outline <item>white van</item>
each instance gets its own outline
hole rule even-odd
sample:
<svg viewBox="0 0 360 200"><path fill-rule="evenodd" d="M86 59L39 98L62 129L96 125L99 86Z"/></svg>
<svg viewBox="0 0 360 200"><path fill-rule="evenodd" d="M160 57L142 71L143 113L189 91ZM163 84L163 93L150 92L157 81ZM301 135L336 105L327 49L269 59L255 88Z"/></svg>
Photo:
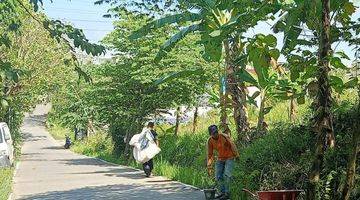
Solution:
<svg viewBox="0 0 360 200"><path fill-rule="evenodd" d="M12 166L14 162L14 152L13 143L8 125L4 122L0 122L0 167L5 167Z"/></svg>

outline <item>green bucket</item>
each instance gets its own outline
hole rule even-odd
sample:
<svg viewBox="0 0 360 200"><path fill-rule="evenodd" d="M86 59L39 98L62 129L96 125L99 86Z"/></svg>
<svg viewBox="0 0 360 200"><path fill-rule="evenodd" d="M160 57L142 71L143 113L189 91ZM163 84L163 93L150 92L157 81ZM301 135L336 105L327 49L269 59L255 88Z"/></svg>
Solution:
<svg viewBox="0 0 360 200"><path fill-rule="evenodd" d="M215 197L216 189L204 189L205 198L206 200L210 200L215 199Z"/></svg>

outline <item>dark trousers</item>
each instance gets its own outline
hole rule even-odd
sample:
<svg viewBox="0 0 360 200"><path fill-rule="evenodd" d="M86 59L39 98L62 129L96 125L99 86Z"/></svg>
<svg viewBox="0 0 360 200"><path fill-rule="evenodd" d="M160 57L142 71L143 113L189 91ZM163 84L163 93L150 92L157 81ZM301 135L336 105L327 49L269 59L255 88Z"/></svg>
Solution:
<svg viewBox="0 0 360 200"><path fill-rule="evenodd" d="M152 172L153 168L153 159L150 159L150 160L144 163L143 164L143 169L146 174L150 174Z"/></svg>

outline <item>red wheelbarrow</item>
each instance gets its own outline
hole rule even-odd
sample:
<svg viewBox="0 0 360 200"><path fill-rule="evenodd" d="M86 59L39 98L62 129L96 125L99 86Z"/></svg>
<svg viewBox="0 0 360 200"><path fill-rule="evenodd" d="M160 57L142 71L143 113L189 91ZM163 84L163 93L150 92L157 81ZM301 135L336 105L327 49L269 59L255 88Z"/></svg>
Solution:
<svg viewBox="0 0 360 200"><path fill-rule="evenodd" d="M243 191L249 193L254 199L263 200L296 200L300 193L304 191L302 190L280 190L264 191L260 191L256 192L256 194L246 189L243 189Z"/></svg>

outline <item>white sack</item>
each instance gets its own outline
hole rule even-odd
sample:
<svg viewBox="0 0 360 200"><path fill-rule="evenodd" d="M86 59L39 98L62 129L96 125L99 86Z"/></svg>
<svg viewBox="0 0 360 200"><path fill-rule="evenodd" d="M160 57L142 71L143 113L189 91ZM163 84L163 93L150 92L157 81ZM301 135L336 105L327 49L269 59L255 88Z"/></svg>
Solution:
<svg viewBox="0 0 360 200"><path fill-rule="evenodd" d="M161 150L155 143L150 143L148 147L143 150L144 153L147 159L149 160L156 156Z"/></svg>
<svg viewBox="0 0 360 200"><path fill-rule="evenodd" d="M133 150L133 154L134 158L137 162L138 163L144 163L148 161L157 155L161 150L156 144L150 130L146 128L144 128L141 133L134 135L131 139L129 143L132 146L134 146ZM141 150L140 145L141 147L140 140L145 136L149 141L148 145L145 149Z"/></svg>

